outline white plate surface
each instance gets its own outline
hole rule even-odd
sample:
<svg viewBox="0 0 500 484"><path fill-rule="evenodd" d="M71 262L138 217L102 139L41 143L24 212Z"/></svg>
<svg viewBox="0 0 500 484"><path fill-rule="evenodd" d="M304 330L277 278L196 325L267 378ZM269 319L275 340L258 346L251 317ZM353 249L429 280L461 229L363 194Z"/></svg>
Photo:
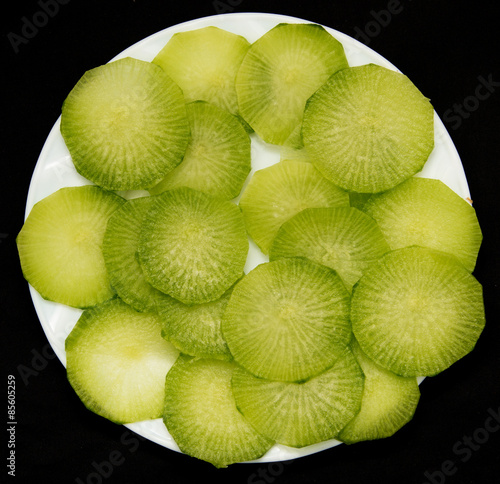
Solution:
<svg viewBox="0 0 500 484"><path fill-rule="evenodd" d="M243 36L252 43L274 26L281 22L296 23L310 22L306 20L282 15L255 13L234 13L201 18L170 27L148 37L125 50L111 60L129 56L150 62L175 33L210 26L215 26ZM59 117L48 135L36 165L32 178L27 199L26 217L35 203L62 187L91 184L77 173L59 130L61 121ZM435 147L422 171L419 175L439 179L445 183L463 198L470 198L469 189L461 161L449 135L440 119L435 113ZM30 285L32 299L43 329L54 351L65 367L64 341L83 311L44 300ZM384 58L360 42L338 31L324 26L334 37L342 43L350 66L374 63L395 70L399 70ZM277 445L272 448L261 458L253 462L268 462L293 459L321 451L339 444L338 440L330 440L325 442L298 449ZM142 436L172 450L180 451L160 419L126 425L127 427ZM279 147L268 145L252 134L252 171L269 166L279 160ZM268 259L259 252L255 245L251 243L246 269L247 271ZM141 193L125 193L126 198L141 195Z"/></svg>

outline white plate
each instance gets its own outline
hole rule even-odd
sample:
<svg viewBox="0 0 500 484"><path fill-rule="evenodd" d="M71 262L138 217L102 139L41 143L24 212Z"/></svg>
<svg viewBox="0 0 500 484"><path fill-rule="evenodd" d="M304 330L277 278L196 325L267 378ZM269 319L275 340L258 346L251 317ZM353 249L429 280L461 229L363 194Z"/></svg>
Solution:
<svg viewBox="0 0 500 484"><path fill-rule="evenodd" d="M146 38L130 47L111 60L129 56L150 62L175 33L210 26L215 26L246 37L248 41L253 42L280 22L297 23L310 21L282 15L255 13L234 13L207 17L194 20L170 27ZM27 199L26 217L35 203L62 187L86 185L91 183L76 172L59 130L60 117L53 127L44 145L33 174ZM461 161L448 133L440 119L435 113L435 147L421 173L422 176L440 179L463 198L470 198L469 189ZM32 299L43 329L51 345L61 362L66 365L64 342L82 311L45 300L30 286ZM399 70L381 56L360 42L342 33L324 26L332 35L343 44L350 66L374 63L395 70ZM298 449L275 445L261 458L253 462L268 462L293 459L311 454L341 444L336 439ZM127 425L127 427L142 436L174 451L180 451L160 419ZM266 144L252 135L252 171L273 164L279 160L279 148ZM251 244L246 271L267 260L257 249L255 245ZM124 195L131 197L138 194L131 193Z"/></svg>

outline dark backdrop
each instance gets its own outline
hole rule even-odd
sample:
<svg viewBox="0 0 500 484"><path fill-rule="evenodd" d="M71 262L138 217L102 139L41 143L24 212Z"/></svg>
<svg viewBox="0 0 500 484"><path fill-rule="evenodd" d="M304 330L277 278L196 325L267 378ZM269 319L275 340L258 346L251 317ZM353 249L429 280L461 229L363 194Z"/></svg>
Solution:
<svg viewBox="0 0 500 484"><path fill-rule="evenodd" d="M241 0L169 1L126 0L118 1L61 0L11 1L3 3L2 22L2 126L1 161L3 182L0 226L1 300L4 395L11 375L16 378L16 478L9 476L5 466L1 472L14 482L38 482L38 477L54 483L146 482L189 483L207 479L231 483L428 483L495 483L500 466L500 330L498 326L498 214L500 87L498 21L493 2L469 2L418 0L349 1L345 0L286 2ZM326 25L362 40L402 70L430 98L449 131L461 157L484 235L484 240L475 274L484 287L487 326L475 350L440 376L426 379L421 387L422 398L413 421L390 440L338 447L285 464L235 465L223 471L144 440L84 409L67 382L63 365L53 356L37 317L19 266L14 240L22 224L30 178L46 136L59 115L62 101L85 70L106 62L128 46L153 33L183 21L223 13L248 11L287 14ZM24 25L38 14L39 29L29 31ZM10 434L7 425L2 444L7 451ZM482 81L488 82L488 91L477 88ZM42 4L51 11L44 21ZM3 419L7 422L7 400Z"/></svg>

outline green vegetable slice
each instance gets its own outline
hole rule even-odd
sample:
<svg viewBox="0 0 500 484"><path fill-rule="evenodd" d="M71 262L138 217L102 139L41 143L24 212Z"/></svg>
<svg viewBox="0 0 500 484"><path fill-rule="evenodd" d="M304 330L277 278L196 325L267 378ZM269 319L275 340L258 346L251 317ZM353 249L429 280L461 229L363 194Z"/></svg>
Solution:
<svg viewBox="0 0 500 484"><path fill-rule="evenodd" d="M360 411L342 430L337 438L345 443L350 444L362 441L386 438L393 435L411 420L416 410L420 397L419 386L415 377L401 377L381 367L368 358L361 350L354 338L350 346L365 376L363 394Z"/></svg>
<svg viewBox="0 0 500 484"><path fill-rule="evenodd" d="M154 287L186 304L198 304L216 300L233 285L243 273L249 245L242 215L237 205L231 202L214 198L202 192L185 187L165 191L156 197L142 226L139 242L139 259L147 279Z"/></svg>
<svg viewBox="0 0 500 484"><path fill-rule="evenodd" d="M74 390L88 409L116 423L126 424L161 417L163 412L164 382L166 375L180 353L174 346L163 339L160 334L161 326L158 316L153 313L139 313L118 298L84 311L65 342L67 377Z"/></svg>
<svg viewBox="0 0 500 484"><path fill-rule="evenodd" d="M374 64L346 68L334 74L308 101L304 113L302 129L303 142L312 162L325 177L346 190L367 193L381 192L397 185L422 169L434 146L434 110L430 103L407 77L400 73Z"/></svg>
<svg viewBox="0 0 500 484"><path fill-rule="evenodd" d="M62 188L43 199L34 205L16 239L23 275L30 285L45 299L77 308L88 308L115 296L115 290L111 287L102 252L102 245L108 219L126 201L117 195L95 186L88 185L80 187L68 187Z"/></svg>
<svg viewBox="0 0 500 484"><path fill-rule="evenodd" d="M232 291L232 287L218 299L207 303L187 305L173 298L165 299L158 310L162 320L162 335L166 340L171 342L185 354L198 357L231 360L232 356L222 335L221 328L221 321Z"/></svg>
<svg viewBox="0 0 500 484"><path fill-rule="evenodd" d="M259 265L247 274L234 288L222 321L222 333L236 362L255 375L263 378L295 382L310 378L334 364L339 352L349 343L351 335L349 316L349 305L350 295L337 273L329 268L303 258L286 258Z"/></svg>
<svg viewBox="0 0 500 484"><path fill-rule="evenodd" d="M111 190L128 190L147 189L157 184L176 166L181 162L190 137L189 126L183 94L178 85L157 66L151 63L128 57L97 67L86 72L65 99L62 109L60 130L78 173L101 187Z"/></svg>
<svg viewBox="0 0 500 484"><path fill-rule="evenodd" d="M416 246L390 251L366 271L354 289L351 304L351 318L353 332L363 352L381 366L401 376L432 376L441 372L472 351L485 325L484 309L481 285L456 258L443 252Z"/></svg>
<svg viewBox="0 0 500 484"><path fill-rule="evenodd" d="M443 251L455 256L461 261L468 270L472 272L475 266L482 239L482 233L474 207L439 180L417 177L412 178L390 190L372 197L363 207L364 211L376 220L391 248L396 249L412 245L419 245Z"/></svg>
<svg viewBox="0 0 500 484"><path fill-rule="evenodd" d="M357 414L360 408L363 389L364 376L349 348L345 347L331 368L305 381L296 383L271 380L256 377L240 367L234 373L232 380L233 393L239 410L259 432L281 444L293 447L302 447L335 438L340 430Z"/></svg>
<svg viewBox="0 0 500 484"><path fill-rule="evenodd" d="M219 469L234 463L257 459L267 452L274 442L258 433L237 409L231 387L231 378L236 367L234 363L214 359L189 357L185 355L181 355L168 373L165 386L165 400L163 420L167 428L182 452L210 463Z"/></svg>
<svg viewBox="0 0 500 484"><path fill-rule="evenodd" d="M238 115L238 104L235 86L235 78L240 65L251 44L244 37L214 26L206 27L174 34L153 60L155 64L159 65L182 89L187 102L202 100L216 105L235 115Z"/></svg>

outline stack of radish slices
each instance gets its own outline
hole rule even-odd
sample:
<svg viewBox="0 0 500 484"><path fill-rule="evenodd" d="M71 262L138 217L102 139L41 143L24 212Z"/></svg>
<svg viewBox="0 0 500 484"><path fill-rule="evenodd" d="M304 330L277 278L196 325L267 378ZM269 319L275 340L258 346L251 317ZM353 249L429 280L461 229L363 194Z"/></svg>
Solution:
<svg viewBox="0 0 500 484"><path fill-rule="evenodd" d="M219 467L260 458L275 444L300 448L335 438L348 444L391 436L412 418L420 397L418 378L439 374L473 349L485 325L482 288L472 274L483 236L473 206L440 181L418 176L434 147L433 107L404 74L376 65L349 66L341 43L319 25L282 23L251 44L243 37L212 26L175 34L151 62L126 57L88 71L69 94L62 108L61 133L77 170L90 185L63 188L36 203L16 239L24 277L45 299L84 310L66 341L67 376L72 386L88 409L117 423L129 423L161 418L181 451ZM251 138L281 147L281 161L253 172ZM250 243L257 247L264 259L255 267L247 268ZM123 198L127 190L146 190L145 197Z"/></svg>

